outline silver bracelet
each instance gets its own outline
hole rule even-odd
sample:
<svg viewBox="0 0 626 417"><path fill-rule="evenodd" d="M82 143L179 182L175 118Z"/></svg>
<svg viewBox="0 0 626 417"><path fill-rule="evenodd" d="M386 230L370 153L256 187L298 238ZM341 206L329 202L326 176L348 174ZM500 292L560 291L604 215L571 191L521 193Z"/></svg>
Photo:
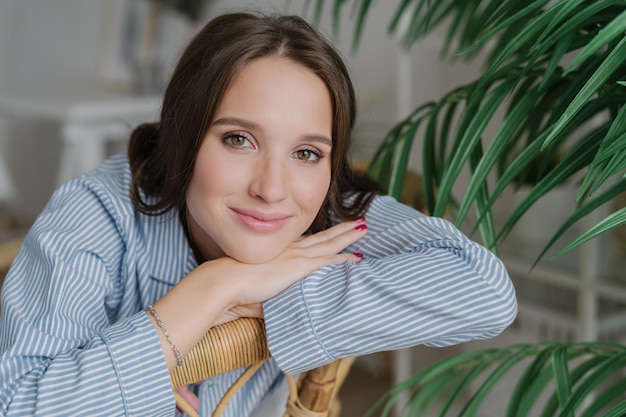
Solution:
<svg viewBox="0 0 626 417"><path fill-rule="evenodd" d="M148 309L151 314L154 318L158 325L162 330L170 346L176 357L177 366L182 366L183 362L182 355L176 347L172 339L169 334L165 325L160 318L158 314L154 308L152 304L148 305Z"/></svg>

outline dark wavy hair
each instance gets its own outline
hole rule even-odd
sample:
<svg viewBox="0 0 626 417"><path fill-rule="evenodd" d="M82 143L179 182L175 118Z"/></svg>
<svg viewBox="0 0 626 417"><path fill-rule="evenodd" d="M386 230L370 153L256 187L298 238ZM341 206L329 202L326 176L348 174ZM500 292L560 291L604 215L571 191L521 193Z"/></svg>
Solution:
<svg viewBox="0 0 626 417"><path fill-rule="evenodd" d="M377 184L352 171L348 162L351 132L356 118L355 92L347 69L338 53L329 42L299 16L269 16L239 12L222 15L210 21L194 38L186 48L173 72L165 93L159 122L139 125L131 135L128 151L133 181L131 195L135 207L142 213L156 215L175 209L184 214L186 208L185 195L201 143L214 118L217 109L230 83L246 64L257 58L272 56L287 58L311 70L324 81L330 93L333 109L331 165L331 184L325 200L309 231L314 233L330 227L332 213L344 220L354 220L362 214L375 194L381 191Z"/></svg>

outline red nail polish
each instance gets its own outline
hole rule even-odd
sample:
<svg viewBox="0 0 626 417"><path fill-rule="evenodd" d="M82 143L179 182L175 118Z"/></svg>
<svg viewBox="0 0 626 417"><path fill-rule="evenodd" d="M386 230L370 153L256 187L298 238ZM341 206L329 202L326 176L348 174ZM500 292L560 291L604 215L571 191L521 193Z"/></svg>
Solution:
<svg viewBox="0 0 626 417"><path fill-rule="evenodd" d="M365 223L366 219L365 216L363 216L358 219L356 221L357 224L364 223Z"/></svg>
<svg viewBox="0 0 626 417"><path fill-rule="evenodd" d="M357 258L362 258L363 256L363 254L359 252L354 252L354 254L353 252L354 256L359 257Z"/></svg>
<svg viewBox="0 0 626 417"><path fill-rule="evenodd" d="M354 230L358 230L359 231L367 229L367 225L365 224L360 224L354 228L356 229Z"/></svg>

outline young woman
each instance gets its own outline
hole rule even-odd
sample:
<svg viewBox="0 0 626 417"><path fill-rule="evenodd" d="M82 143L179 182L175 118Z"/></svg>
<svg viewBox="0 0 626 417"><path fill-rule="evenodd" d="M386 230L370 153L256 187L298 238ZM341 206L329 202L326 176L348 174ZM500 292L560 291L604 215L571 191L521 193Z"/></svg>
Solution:
<svg viewBox="0 0 626 417"><path fill-rule="evenodd" d="M503 264L491 253L467 238L445 220L429 217L380 194L375 185L351 172L346 158L355 114L355 97L347 70L333 47L300 18L233 13L213 19L191 42L176 67L166 91L159 123L141 125L131 136L128 154L112 157L95 170L60 187L34 224L4 283L0 329L0 415L172 416L175 410L169 375L211 326L245 316L264 317L272 357L232 400L224 415L246 417L261 408L282 384L281 370L294 374L341 358L421 344L441 346L495 336L514 320L516 309L514 291ZM209 380L192 389L200 400L200 415L209 415L239 370Z"/></svg>

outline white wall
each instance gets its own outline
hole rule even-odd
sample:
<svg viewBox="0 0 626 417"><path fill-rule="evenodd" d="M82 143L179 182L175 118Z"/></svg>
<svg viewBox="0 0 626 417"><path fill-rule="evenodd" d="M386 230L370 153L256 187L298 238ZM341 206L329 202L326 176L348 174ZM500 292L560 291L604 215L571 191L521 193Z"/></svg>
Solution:
<svg viewBox="0 0 626 417"><path fill-rule="evenodd" d="M1 7L7 7L7 13L11 16L8 52L11 56L7 60L7 79L31 80L42 77L53 78L58 74L69 77L92 73L96 70L97 62L94 47L98 42L100 25L99 16L102 12L102 2L98 0L5 0Z"/></svg>
<svg viewBox="0 0 626 417"><path fill-rule="evenodd" d="M0 0L0 84L7 78L9 64L8 59L10 55L9 49L11 45L10 40L13 27L12 20L12 13L9 12L11 0ZM8 201L14 196L15 192L4 161L7 157L6 140L2 140L5 135L5 121L0 118L0 203Z"/></svg>
<svg viewBox="0 0 626 417"><path fill-rule="evenodd" d="M22 85L39 87L41 91L69 80L84 80L103 81L103 61L115 46L106 40L117 27L111 15L112 5L122 0L0 0L0 91ZM346 7L339 37L335 40L352 73L359 97L360 117L355 134L357 155L365 157L372 154L376 141L398 120L397 93L397 63L399 51L395 40L386 35L386 28L398 1L375 2L364 33L361 46L355 55L351 51L353 22L349 20L350 7ZM0 119L0 205L12 207L24 221L30 221L42 208L53 189L59 154L59 142L56 127L49 123L20 123ZM412 105L437 98L461 79L472 78L477 69L466 68L463 64L443 67L438 60L438 42L436 37L412 48L410 61L414 71ZM224 11L243 7L260 10L303 14L305 0L271 0L261 1L239 0L215 0L207 11L207 19ZM178 18L169 18L170 36L166 58L171 65L191 30ZM330 10L326 10L321 29L330 37ZM419 162L419 150L415 156Z"/></svg>

